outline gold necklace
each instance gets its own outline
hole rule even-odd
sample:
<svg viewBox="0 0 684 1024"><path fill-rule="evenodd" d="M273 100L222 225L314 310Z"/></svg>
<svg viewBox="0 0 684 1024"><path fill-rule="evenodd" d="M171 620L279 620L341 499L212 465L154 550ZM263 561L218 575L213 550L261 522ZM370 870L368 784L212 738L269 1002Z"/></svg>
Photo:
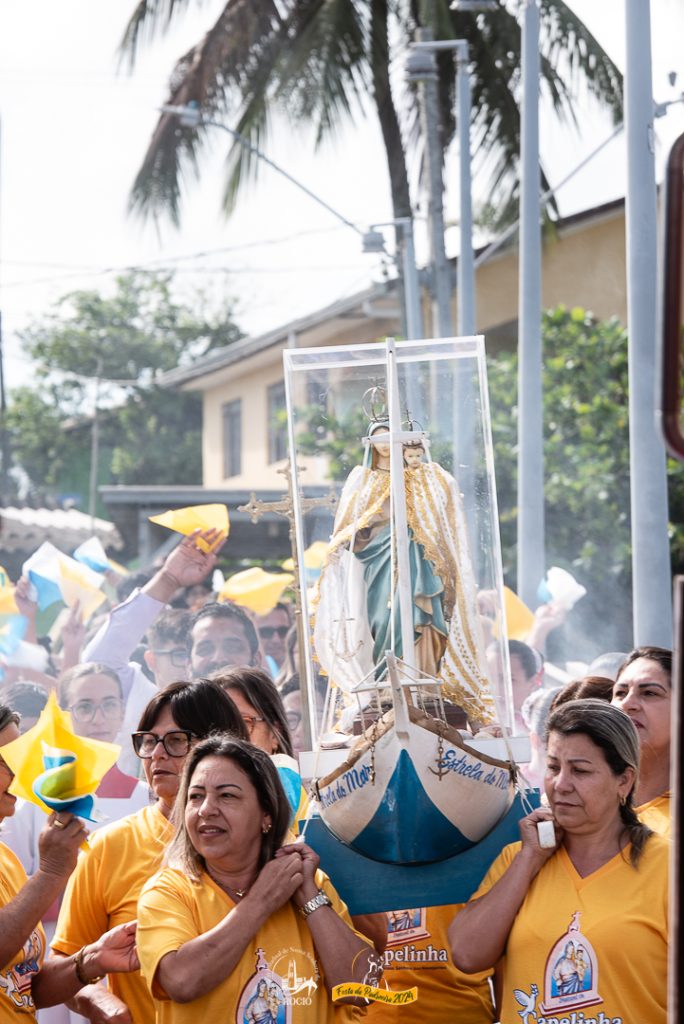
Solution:
<svg viewBox="0 0 684 1024"><path fill-rule="evenodd" d="M247 885L240 889L234 888L230 886L225 882L217 878L209 871L210 877L225 891L230 895L235 895L238 899L242 899L248 892L252 885Z"/></svg>

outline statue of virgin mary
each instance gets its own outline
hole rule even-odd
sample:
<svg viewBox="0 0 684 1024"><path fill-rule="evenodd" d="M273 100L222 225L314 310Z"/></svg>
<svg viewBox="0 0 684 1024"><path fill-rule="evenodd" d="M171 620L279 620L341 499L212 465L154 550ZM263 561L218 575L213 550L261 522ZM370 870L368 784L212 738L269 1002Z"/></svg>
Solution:
<svg viewBox="0 0 684 1024"><path fill-rule="evenodd" d="M347 692L364 679L380 681L386 676L385 651L392 650L401 659L402 647L390 506L390 446L372 439L377 433L388 434L388 423L375 420L370 427L364 464L353 468L343 488L326 559L314 599L313 639L316 657L334 684ZM476 603L476 590L460 493L453 477L435 462L414 458L424 448L421 442L406 445L404 469L409 560L415 646L414 663L421 677L441 679L443 696L462 707L472 724L486 725L495 719L494 701L489 687Z"/></svg>

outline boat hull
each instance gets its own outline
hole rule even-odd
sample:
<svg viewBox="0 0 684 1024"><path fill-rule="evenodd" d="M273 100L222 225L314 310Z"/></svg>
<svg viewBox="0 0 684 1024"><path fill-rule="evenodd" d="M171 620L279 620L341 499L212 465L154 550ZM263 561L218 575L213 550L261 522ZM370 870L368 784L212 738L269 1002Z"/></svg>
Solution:
<svg viewBox="0 0 684 1024"><path fill-rule="evenodd" d="M365 733L343 765L316 783L321 817L339 839L367 857L387 863L410 864L437 862L469 849L487 835L509 809L514 797L513 773L509 763L489 757L467 747L457 731L411 707L409 720L398 730L391 711Z"/></svg>

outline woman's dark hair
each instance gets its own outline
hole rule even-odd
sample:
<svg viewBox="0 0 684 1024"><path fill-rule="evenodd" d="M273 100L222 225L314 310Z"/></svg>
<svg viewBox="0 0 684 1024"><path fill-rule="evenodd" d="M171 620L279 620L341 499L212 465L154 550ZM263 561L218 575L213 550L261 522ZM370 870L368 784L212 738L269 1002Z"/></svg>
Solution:
<svg viewBox="0 0 684 1024"><path fill-rule="evenodd" d="M244 722L234 703L221 687L211 680L198 680L200 681L171 683L153 696L142 713L138 726L138 731L152 731L162 711L168 707L178 728L190 731L198 737L203 739L213 732L229 733L241 739L248 739Z"/></svg>
<svg viewBox="0 0 684 1024"><path fill-rule="evenodd" d="M291 809L276 767L268 754L248 742L224 735L216 734L205 739L191 750L184 767L172 817L175 833L165 856L165 863L182 871L196 881L206 866L204 859L193 846L185 825L185 810L193 775L200 762L210 756L222 757L235 763L246 775L255 789L260 807L271 819L271 827L267 833L262 833L258 866L259 870L274 857L276 850L282 846L289 827Z"/></svg>
<svg viewBox="0 0 684 1024"><path fill-rule="evenodd" d="M39 717L48 700L48 693L46 688L40 684L19 680L3 688L2 695L10 707L23 718Z"/></svg>
<svg viewBox="0 0 684 1024"><path fill-rule="evenodd" d="M580 679L569 682L556 693L551 704L550 710L553 711L558 707L572 700L592 698L603 700L611 703L614 684L613 680L607 677L589 675Z"/></svg>
<svg viewBox="0 0 684 1024"><path fill-rule="evenodd" d="M631 664L637 660L642 659L647 659L655 662L660 665L667 675L671 686L672 664L672 651L668 649L655 646L642 646L634 649L629 653L617 672L616 679L616 683L623 671Z"/></svg>
<svg viewBox="0 0 684 1024"><path fill-rule="evenodd" d="M5 728L12 723L18 727L20 723L20 715L7 705L0 703L0 730Z"/></svg>
<svg viewBox="0 0 684 1024"><path fill-rule="evenodd" d="M116 683L119 697L123 699L123 693L120 678L114 670L104 664L95 662L87 662L76 665L62 673L58 682L58 691L60 707L64 709L68 708L71 700L70 693L71 684L78 680L91 675L104 675Z"/></svg>
<svg viewBox="0 0 684 1024"><path fill-rule="evenodd" d="M263 717L276 738L277 746L276 752L294 756L291 737L286 715L280 694L270 676L262 669L241 666L222 670L212 676L213 680L229 694L231 689L237 689L248 703L253 706L258 716Z"/></svg>
<svg viewBox="0 0 684 1024"><path fill-rule="evenodd" d="M603 751L606 762L615 776L619 776L628 768L632 768L635 774L633 783L624 803L619 805L619 814L631 841L630 862L636 867L652 830L640 821L634 808L633 799L638 780L639 766L639 741L635 726L627 715L617 707L600 699L589 698L578 700L572 700L553 711L549 719L547 737L554 732L564 736L577 734L586 736Z"/></svg>

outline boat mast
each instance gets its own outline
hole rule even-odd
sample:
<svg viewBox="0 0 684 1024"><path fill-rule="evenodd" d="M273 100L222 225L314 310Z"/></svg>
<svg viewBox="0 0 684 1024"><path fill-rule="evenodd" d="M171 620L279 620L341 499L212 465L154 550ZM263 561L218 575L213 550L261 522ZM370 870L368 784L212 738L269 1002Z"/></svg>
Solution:
<svg viewBox="0 0 684 1024"><path fill-rule="evenodd" d="M402 646L402 661L411 672L412 677L417 676L410 571L408 551L408 531L406 513L406 501L403 456L403 441L401 419L401 407L395 342L393 338L386 339L388 397L390 434L390 478L392 538L396 554L397 578Z"/></svg>

